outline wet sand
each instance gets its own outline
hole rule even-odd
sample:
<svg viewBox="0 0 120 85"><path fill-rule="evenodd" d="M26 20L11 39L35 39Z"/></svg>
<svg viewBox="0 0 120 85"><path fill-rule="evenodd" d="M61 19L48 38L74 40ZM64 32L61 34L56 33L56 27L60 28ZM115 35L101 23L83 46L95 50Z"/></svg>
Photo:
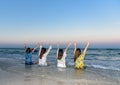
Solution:
<svg viewBox="0 0 120 85"><path fill-rule="evenodd" d="M110 76L109 72L104 71L99 69L89 68L84 69L86 70L76 70L72 67L69 67L65 69L56 68L56 66L40 67L38 65L30 66L18 65L20 66L11 66L7 65L9 66L1 66L0 71L0 85L119 85L120 81L118 76L117 80L115 76L115 78ZM120 76L120 74L118 71L116 74L116 71L114 75L119 76ZM113 71L112 75L114 73Z"/></svg>

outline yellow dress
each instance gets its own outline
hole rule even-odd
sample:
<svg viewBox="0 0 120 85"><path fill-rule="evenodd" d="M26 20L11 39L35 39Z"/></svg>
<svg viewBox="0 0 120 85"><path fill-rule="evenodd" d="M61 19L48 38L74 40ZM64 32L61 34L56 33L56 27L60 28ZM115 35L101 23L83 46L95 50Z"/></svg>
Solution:
<svg viewBox="0 0 120 85"><path fill-rule="evenodd" d="M84 69L84 65L85 67L84 62L84 58L85 54L82 54L76 59L75 64L75 68L78 69Z"/></svg>

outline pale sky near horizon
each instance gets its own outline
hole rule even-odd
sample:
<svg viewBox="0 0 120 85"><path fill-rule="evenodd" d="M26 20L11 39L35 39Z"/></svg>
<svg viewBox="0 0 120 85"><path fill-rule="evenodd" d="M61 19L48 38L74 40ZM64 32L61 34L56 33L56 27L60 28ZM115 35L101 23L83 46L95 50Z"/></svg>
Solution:
<svg viewBox="0 0 120 85"><path fill-rule="evenodd" d="M103 45L103 47L108 44L120 48L120 0L0 0L0 46L4 46L4 45L8 44L8 47L11 44L22 44L25 42L29 43L44 42L66 42L71 41L84 42L89 41L95 45L98 44Z"/></svg>

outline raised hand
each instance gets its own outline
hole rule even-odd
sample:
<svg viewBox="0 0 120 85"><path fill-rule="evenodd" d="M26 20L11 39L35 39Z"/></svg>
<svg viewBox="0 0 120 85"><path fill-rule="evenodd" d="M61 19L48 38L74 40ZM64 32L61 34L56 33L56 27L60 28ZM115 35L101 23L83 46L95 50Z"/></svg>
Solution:
<svg viewBox="0 0 120 85"><path fill-rule="evenodd" d="M85 54L89 45L89 43L88 41L83 52L83 54Z"/></svg>
<svg viewBox="0 0 120 85"><path fill-rule="evenodd" d="M70 41L68 44L68 47L70 47L71 43Z"/></svg>
<svg viewBox="0 0 120 85"><path fill-rule="evenodd" d="M65 50L67 53L69 46L70 48L71 42L69 42L67 48Z"/></svg>
<svg viewBox="0 0 120 85"><path fill-rule="evenodd" d="M76 42L74 42L74 47L76 47Z"/></svg>
<svg viewBox="0 0 120 85"><path fill-rule="evenodd" d="M76 45L77 45L75 41L74 44L74 55L76 50Z"/></svg>

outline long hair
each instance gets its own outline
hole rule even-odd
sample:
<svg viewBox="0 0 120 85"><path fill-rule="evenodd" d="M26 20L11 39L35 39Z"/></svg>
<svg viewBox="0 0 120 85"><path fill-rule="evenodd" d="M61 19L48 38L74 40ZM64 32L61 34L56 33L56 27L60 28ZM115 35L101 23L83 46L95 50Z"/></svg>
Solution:
<svg viewBox="0 0 120 85"><path fill-rule="evenodd" d="M42 48L40 54L39 58L42 59L43 54L45 54L46 50L46 48Z"/></svg>
<svg viewBox="0 0 120 85"><path fill-rule="evenodd" d="M26 48L26 53L30 53L31 52L31 48Z"/></svg>
<svg viewBox="0 0 120 85"><path fill-rule="evenodd" d="M79 48L77 48L74 55L74 62L75 62L77 58L81 55L81 49Z"/></svg>
<svg viewBox="0 0 120 85"><path fill-rule="evenodd" d="M63 56L63 49L59 49L58 54L58 60L60 60Z"/></svg>

